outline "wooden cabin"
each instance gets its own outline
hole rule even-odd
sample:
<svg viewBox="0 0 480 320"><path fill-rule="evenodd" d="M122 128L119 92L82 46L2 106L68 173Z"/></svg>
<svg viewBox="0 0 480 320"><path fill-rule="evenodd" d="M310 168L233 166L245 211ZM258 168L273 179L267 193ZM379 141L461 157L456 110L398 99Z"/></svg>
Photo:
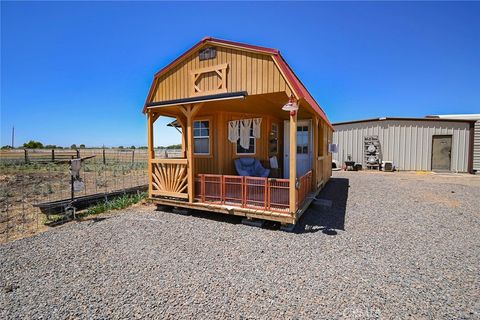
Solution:
<svg viewBox="0 0 480 320"><path fill-rule="evenodd" d="M154 77L143 111L148 117L149 183L149 197L155 204L218 212L243 216L249 219L260 219L277 221L285 225L296 223L300 216L331 176L332 155L328 151L328 146L332 141L333 129L325 113L285 61L278 50L207 37L201 41L157 73ZM161 116L177 118L171 125L178 126L182 134L182 158L155 158L153 123ZM263 168L269 170L268 176L238 174L235 163L250 162L239 158L252 158L259 161ZM298 106L298 111L286 111L282 109L289 101Z"/></svg>

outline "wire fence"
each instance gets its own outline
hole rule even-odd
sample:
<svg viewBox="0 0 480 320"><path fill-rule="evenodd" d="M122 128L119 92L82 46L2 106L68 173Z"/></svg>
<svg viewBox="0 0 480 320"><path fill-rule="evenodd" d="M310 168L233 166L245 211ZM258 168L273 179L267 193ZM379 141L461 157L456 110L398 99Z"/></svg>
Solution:
<svg viewBox="0 0 480 320"><path fill-rule="evenodd" d="M82 162L80 176L84 184L83 190L74 193L75 197L109 193L147 185L148 181L148 155L147 150L137 149L88 149L70 150L60 149L48 150L44 149L38 150L31 149L23 150L1 150L0 158L0 243L23 237L27 235L36 233L45 228L44 224L49 221L36 206L41 203L70 199L71 195L71 181L69 160L73 158L84 158L91 157ZM155 154L157 158L168 157L177 157L182 154L181 150L156 149Z"/></svg>

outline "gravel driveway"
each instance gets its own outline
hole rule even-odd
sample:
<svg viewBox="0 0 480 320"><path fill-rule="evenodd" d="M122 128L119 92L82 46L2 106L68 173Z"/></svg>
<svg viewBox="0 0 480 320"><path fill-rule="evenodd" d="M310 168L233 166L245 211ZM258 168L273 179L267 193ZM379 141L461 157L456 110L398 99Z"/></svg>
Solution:
<svg viewBox="0 0 480 320"><path fill-rule="evenodd" d="M333 200L333 208L313 204L297 226L295 234L274 229L261 229L240 224L240 218L211 213L197 213L187 216L156 211L154 206L139 206L99 219L65 225L39 235L0 246L0 318L58 318L261 318L265 319L286 318L312 319L357 318L403 319L408 318L447 319L480 319L480 227L480 176L397 173L334 172L334 177L321 194L321 198Z"/></svg>

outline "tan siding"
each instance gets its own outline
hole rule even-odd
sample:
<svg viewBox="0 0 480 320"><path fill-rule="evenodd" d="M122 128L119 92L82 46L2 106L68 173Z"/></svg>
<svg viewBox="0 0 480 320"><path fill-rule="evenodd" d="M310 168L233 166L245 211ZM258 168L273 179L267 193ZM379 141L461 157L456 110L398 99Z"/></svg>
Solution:
<svg viewBox="0 0 480 320"><path fill-rule="evenodd" d="M217 58L199 61L198 52L195 52L189 57L169 71L158 80L158 84L153 96L155 102L190 97L192 88L190 71L196 70L200 68L217 66L226 63L228 64L227 75L227 92L247 91L249 95L257 94L261 94L285 91L290 96L291 91L273 60L271 56L247 52L243 52L239 50L221 47L217 46ZM200 88L204 90L212 90L217 89L218 81L218 76L213 72L203 75L198 83Z"/></svg>
<svg viewBox="0 0 480 320"><path fill-rule="evenodd" d="M252 114L245 114L221 112L214 115L204 114L198 115L194 120L210 118L211 124L211 148L212 152L210 156L195 156L195 173L226 174L230 174L235 175L236 173L233 160L242 156L236 154L236 145L230 142L227 137L227 122L231 120L235 120L248 117L259 117L258 115ZM268 139L272 122L279 124L279 151L277 158L281 161L282 159L281 150L283 150L283 121L274 117L266 116L262 116L261 134L261 138L256 140L256 155L246 155L246 157L254 157L262 161L263 164L267 163L269 158L268 149Z"/></svg>

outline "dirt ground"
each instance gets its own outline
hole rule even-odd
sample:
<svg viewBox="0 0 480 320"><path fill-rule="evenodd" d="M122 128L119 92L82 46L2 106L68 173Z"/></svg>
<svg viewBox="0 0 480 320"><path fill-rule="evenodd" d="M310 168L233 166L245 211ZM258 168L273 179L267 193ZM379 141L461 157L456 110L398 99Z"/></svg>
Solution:
<svg viewBox="0 0 480 320"><path fill-rule="evenodd" d="M34 204L70 198L71 194L69 166L65 164L34 163L26 165L7 165L3 164L0 176L0 243L28 236L47 229L44 225L46 218ZM125 163L106 165L91 162L84 165L80 175L85 184L84 191L76 192L76 196L80 196L123 189L139 185L146 184L147 172L142 163L132 167Z"/></svg>

